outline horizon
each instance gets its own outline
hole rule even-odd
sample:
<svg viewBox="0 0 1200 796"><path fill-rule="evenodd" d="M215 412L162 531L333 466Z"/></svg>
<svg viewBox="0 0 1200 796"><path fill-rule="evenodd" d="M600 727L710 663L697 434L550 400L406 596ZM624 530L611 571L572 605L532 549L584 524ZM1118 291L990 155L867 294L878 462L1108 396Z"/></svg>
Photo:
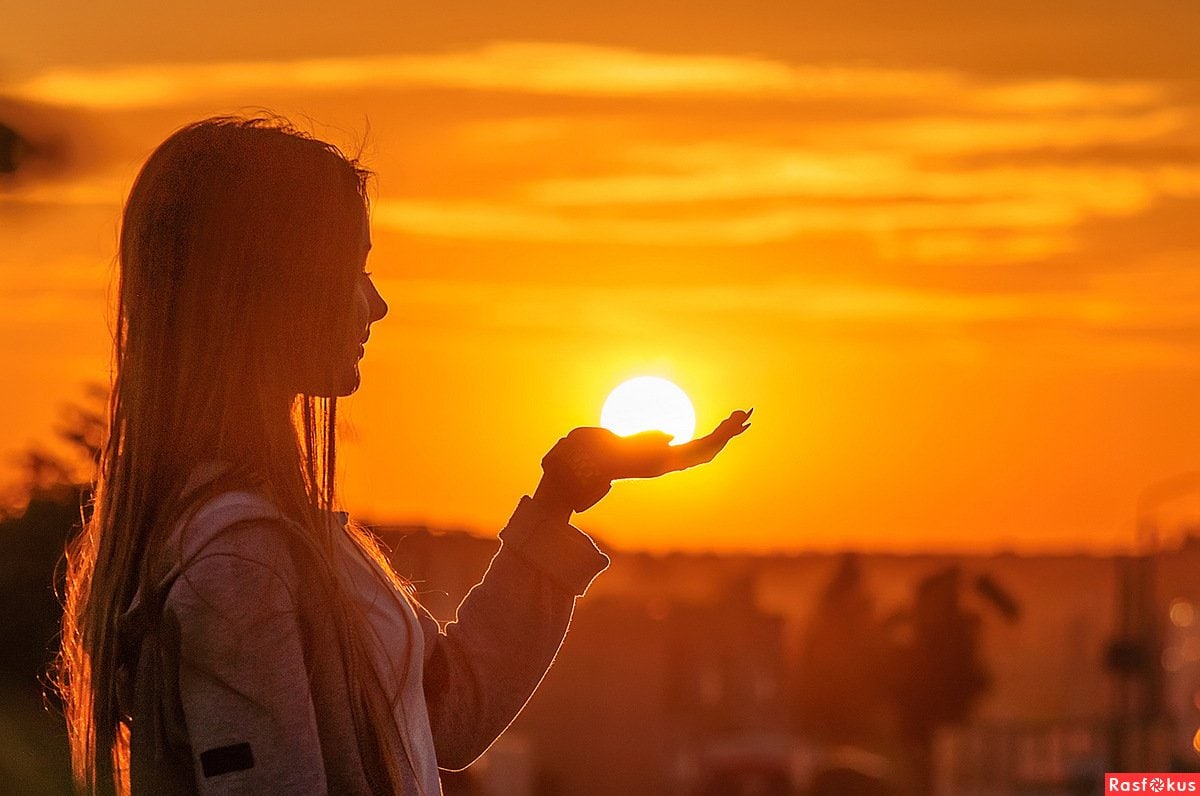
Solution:
<svg viewBox="0 0 1200 796"><path fill-rule="evenodd" d="M1138 551L1136 542L1122 547L1047 547L1019 549L1011 545L999 545L991 548L965 547L850 547L846 546L774 548L762 547L637 547L614 544L603 528L591 527L576 517L571 524L587 533L607 554L660 557L673 555L762 558L783 558L817 556L870 556L908 558L1037 558L1041 559L1072 558L1114 559L1135 557L1146 554ZM402 537L417 533L427 533L432 536L463 535L476 540L497 543L495 531L479 528L433 525L416 520L379 521L369 517L354 517L378 536L393 535ZM1172 536L1170 543L1161 545L1154 549L1152 555L1159 556L1176 554L1200 542L1200 526L1189 525L1176 529L1178 536Z"/></svg>

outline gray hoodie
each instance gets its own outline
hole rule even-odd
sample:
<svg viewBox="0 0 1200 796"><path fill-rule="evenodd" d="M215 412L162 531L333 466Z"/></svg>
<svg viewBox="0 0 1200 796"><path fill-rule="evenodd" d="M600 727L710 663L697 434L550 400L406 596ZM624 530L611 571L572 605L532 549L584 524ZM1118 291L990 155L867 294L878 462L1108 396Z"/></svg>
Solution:
<svg viewBox="0 0 1200 796"><path fill-rule="evenodd" d="M206 503L187 525L167 537L158 626L140 591L118 625L137 662L120 693L131 722L131 785L133 794L371 794L350 714L350 697L331 615L317 599L304 559L293 551L282 516L263 496L250 491L227 492ZM331 526L345 542L341 572L366 609L374 643L374 661L390 698L405 750L403 794L434 796L441 793L438 769L461 770L478 758L517 716L543 678L565 637L576 599L611 562L586 534L569 524L547 521L526 495L500 534L501 544L481 582L473 586L444 630L421 605L412 603L381 577L377 566L361 554L340 528L346 514L331 516Z"/></svg>

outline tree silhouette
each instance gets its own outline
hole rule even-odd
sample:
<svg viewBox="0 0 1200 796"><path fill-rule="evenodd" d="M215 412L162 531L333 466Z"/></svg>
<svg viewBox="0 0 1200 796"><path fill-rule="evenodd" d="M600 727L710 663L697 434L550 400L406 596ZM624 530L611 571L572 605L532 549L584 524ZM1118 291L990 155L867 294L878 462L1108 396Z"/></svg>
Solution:
<svg viewBox="0 0 1200 796"><path fill-rule="evenodd" d="M0 175L10 174L16 171L19 160L19 153L23 146L23 140L16 131L0 122Z"/></svg>
<svg viewBox="0 0 1200 796"><path fill-rule="evenodd" d="M893 635L893 674L892 691L902 737L908 741L914 778L920 792L932 792L932 745L936 731L941 727L965 722L979 699L988 689L991 679L982 661L979 641L981 620L977 613L965 609L961 603L961 574L958 567L952 566L932 574L919 583L911 612L893 617L889 622Z"/></svg>
<svg viewBox="0 0 1200 796"><path fill-rule="evenodd" d="M55 428L55 433L66 453L56 453L37 444L11 457L18 474L14 483L7 485L0 496L0 519L20 516L32 500L40 499L58 502L76 500L94 477L107 422L108 389L99 383L90 382L84 385L82 402L68 402L61 407L59 421Z"/></svg>
<svg viewBox="0 0 1200 796"><path fill-rule="evenodd" d="M796 671L795 708L797 726L811 737L829 744L875 745L888 731L885 684L880 677L885 651L881 637L881 624L875 614L873 602L864 585L858 556L848 553L841 557L834 575L818 602L802 646Z"/></svg>
<svg viewBox="0 0 1200 796"><path fill-rule="evenodd" d="M56 432L65 452L59 455L36 446L14 457L18 466L18 480L7 489L4 517L0 517L0 604L5 608L0 617L0 708L6 720L1 728L20 729L5 736L0 748L0 793L46 794L70 792L69 760L61 714L42 705L45 697L53 708L53 693L44 690L44 675L56 649L61 612L56 590L60 562L68 538L81 526L81 511L93 473L103 433L107 390L91 383L85 387L83 402L65 405Z"/></svg>

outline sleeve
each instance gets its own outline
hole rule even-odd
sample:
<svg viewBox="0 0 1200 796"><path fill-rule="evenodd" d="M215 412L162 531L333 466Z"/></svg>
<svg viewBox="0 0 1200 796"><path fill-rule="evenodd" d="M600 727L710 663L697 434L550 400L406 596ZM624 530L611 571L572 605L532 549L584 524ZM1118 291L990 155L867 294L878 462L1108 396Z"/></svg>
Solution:
<svg viewBox="0 0 1200 796"><path fill-rule="evenodd" d="M584 595L594 578L611 563L587 535L570 524L544 520L530 497L523 497L506 527L500 532L501 546L492 559L482 581L474 586L460 604L455 620L442 629L426 609L416 609L425 637L424 688L439 768L459 771L475 761L514 720L537 688L552 663L566 635L576 597Z"/></svg>
<svg viewBox="0 0 1200 796"><path fill-rule="evenodd" d="M250 528L253 544L232 549L225 545L190 562L172 588L165 607L179 634L179 692L191 746L197 787L200 794L325 794L327 786L294 595L288 584L296 584L295 570L284 550L285 544L268 524Z"/></svg>

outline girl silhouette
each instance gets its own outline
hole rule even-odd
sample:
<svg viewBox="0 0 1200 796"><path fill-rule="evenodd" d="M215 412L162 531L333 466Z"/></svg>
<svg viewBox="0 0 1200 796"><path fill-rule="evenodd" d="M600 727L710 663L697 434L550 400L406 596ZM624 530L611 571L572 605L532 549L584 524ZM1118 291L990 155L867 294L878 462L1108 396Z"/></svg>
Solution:
<svg viewBox="0 0 1200 796"><path fill-rule="evenodd" d="M656 432L622 438L598 428L574 429L547 453L538 489L519 500L485 576L462 601L455 621L442 629L393 570L372 536L335 508L336 401L359 387L358 362L372 326L388 312L365 267L370 241L365 171L352 158L276 119L220 117L192 124L171 135L144 163L124 208L119 247L120 281L109 423L89 518L68 549L62 643L54 680L63 699L77 787L87 793L439 794L439 769L460 770L479 757L517 715L541 680L563 641L575 602L610 561L570 519L605 495L613 479L659 475L711 460L729 439L747 429L748 412L735 412L708 437L678 447Z"/></svg>

